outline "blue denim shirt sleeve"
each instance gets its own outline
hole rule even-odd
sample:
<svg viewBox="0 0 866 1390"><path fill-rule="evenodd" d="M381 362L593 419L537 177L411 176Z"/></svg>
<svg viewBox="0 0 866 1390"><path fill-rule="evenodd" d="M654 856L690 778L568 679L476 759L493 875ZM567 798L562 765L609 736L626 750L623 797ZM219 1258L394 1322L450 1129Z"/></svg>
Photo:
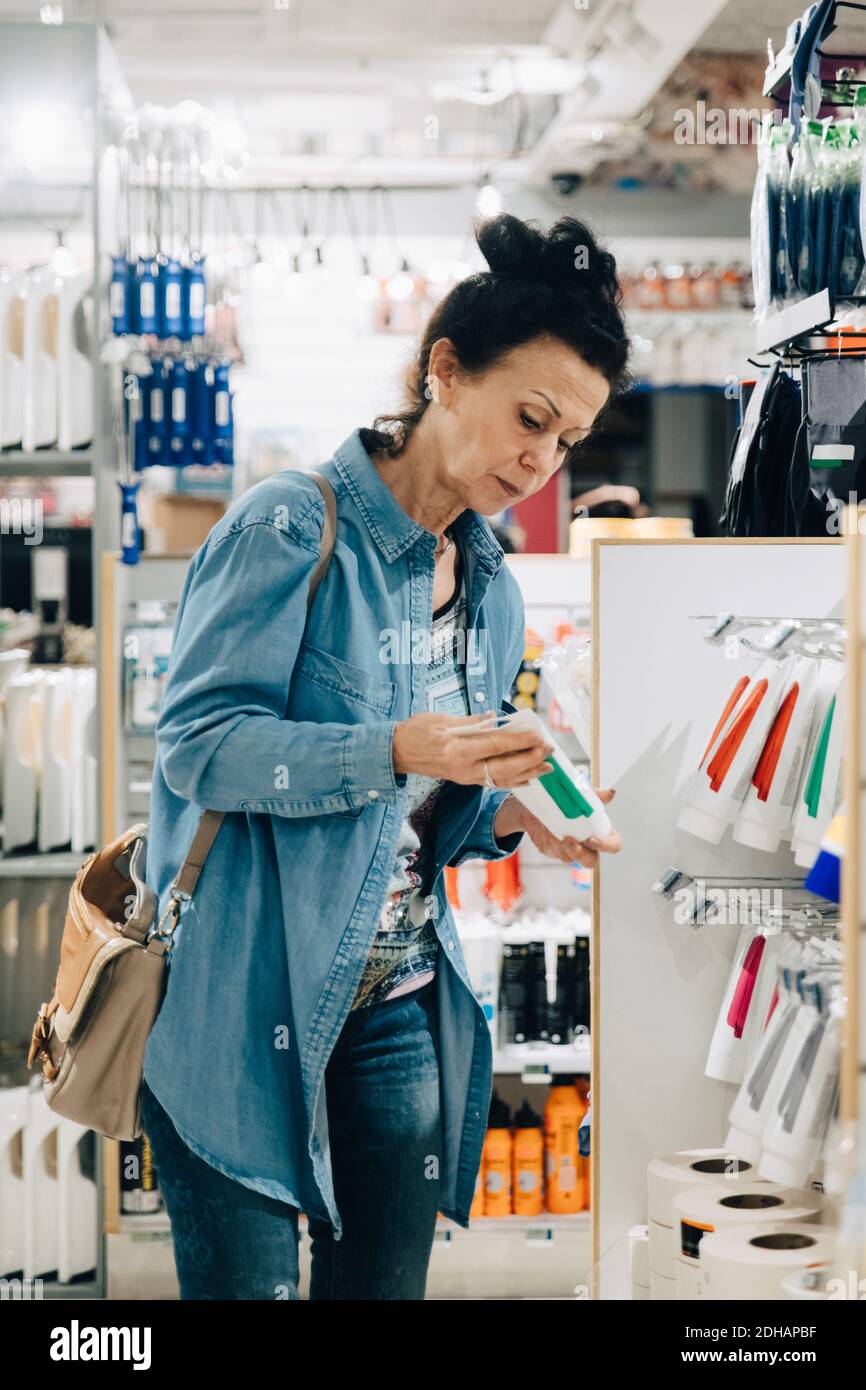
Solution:
<svg viewBox="0 0 866 1390"><path fill-rule="evenodd" d="M166 686L156 734L163 775L173 793L202 807L219 811L265 811L279 816L300 817L355 810L367 804L371 788L386 802L397 803L400 783L391 764L394 721L383 720L356 724L297 722L285 719L289 688L305 626L309 578L319 556L322 507L313 505L286 528L255 514L225 528L221 522L194 558L181 600Z"/></svg>
<svg viewBox="0 0 866 1390"><path fill-rule="evenodd" d="M523 836L522 831L500 839L496 838L493 827L496 815L501 805L511 794L509 790L484 792L479 814L472 828L469 838L450 862L451 867L456 867L470 859L496 860L508 857L518 849ZM522 602L515 583L513 592L517 600L512 621L513 635L507 670L512 673L504 696L509 695L522 663L525 647L525 620ZM514 712L515 708L506 697L500 703L500 713Z"/></svg>

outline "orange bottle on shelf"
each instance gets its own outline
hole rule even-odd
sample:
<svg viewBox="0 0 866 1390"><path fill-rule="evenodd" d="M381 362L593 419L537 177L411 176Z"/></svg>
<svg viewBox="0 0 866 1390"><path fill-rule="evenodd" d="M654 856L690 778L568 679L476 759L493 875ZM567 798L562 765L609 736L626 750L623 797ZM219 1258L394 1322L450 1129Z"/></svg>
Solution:
<svg viewBox="0 0 866 1390"><path fill-rule="evenodd" d="M579 1177L578 1127L586 1107L582 1104L574 1083L574 1076L554 1076L544 1113L545 1171L546 1183L546 1209L553 1214L573 1214L583 1210L583 1192Z"/></svg>
<svg viewBox="0 0 866 1390"><path fill-rule="evenodd" d="M510 1126L511 1119L509 1106L494 1091L490 1106L487 1132L483 1148L482 1159L484 1170L484 1216L506 1216L512 1214L512 1170L513 1140Z"/></svg>
<svg viewBox="0 0 866 1390"><path fill-rule="evenodd" d="M513 1208L516 1215L530 1216L541 1214L543 1210L544 1176L544 1140L540 1117L525 1100L514 1118L513 1171Z"/></svg>

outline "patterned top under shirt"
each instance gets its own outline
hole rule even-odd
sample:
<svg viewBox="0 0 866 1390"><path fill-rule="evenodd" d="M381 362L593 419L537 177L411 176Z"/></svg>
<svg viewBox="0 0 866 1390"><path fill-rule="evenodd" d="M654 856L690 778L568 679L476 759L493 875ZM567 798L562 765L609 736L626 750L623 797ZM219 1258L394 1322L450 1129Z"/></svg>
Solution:
<svg viewBox="0 0 866 1390"><path fill-rule="evenodd" d="M350 1011L418 989L435 976L439 947L436 931L425 906L428 832L444 782L421 774L409 774L404 792L406 799L395 864L375 939ZM470 712L465 677L467 604L462 574L452 599L433 615L427 682L427 711L462 716Z"/></svg>

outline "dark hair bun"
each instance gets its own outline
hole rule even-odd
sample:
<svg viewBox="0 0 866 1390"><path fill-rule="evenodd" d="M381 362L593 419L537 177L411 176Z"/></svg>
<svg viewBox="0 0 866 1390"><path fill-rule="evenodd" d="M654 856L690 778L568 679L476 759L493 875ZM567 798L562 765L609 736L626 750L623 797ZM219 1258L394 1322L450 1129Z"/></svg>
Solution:
<svg viewBox="0 0 866 1390"><path fill-rule="evenodd" d="M567 281L574 289L583 289L615 304L619 303L620 294L614 256L600 248L590 229L575 218L561 217L546 233L533 222L524 221L510 214L503 213L480 224L476 230L476 241L493 275L511 275L555 285Z"/></svg>

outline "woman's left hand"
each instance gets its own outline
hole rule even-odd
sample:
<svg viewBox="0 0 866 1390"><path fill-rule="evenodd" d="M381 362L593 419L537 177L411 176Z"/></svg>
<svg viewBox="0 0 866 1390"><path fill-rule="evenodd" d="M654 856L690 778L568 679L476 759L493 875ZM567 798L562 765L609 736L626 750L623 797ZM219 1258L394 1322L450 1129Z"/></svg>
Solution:
<svg viewBox="0 0 866 1390"><path fill-rule="evenodd" d="M569 837L559 838L550 831L527 809L514 797L510 797L501 805L494 822L494 832L497 839L502 839L517 832L524 831L544 856L566 863L578 863L587 868L594 868L598 862L600 853L618 853L622 846L619 834L612 829L610 836L594 837L585 842ZM605 789L595 792L603 804L611 803L615 795L614 790Z"/></svg>

